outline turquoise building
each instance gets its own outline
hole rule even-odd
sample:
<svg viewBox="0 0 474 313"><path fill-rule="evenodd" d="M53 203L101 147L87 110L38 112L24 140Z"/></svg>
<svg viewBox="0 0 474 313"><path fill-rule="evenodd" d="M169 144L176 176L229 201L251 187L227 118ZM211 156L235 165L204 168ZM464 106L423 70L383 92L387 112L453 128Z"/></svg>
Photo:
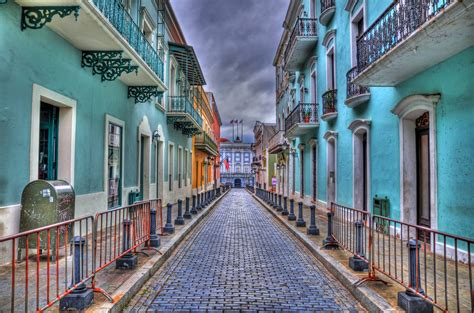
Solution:
<svg viewBox="0 0 474 313"><path fill-rule="evenodd" d="M474 134L471 130L474 125L474 36L472 5L461 1L321 0L292 0L283 23L284 29L274 60L276 72L276 112L279 134L269 144L270 152L278 155L280 181L282 193L303 201L307 204L315 203L324 208L334 202L347 206L372 212L375 198L387 198L389 202L388 216L401 221L468 237L474 238L474 188Z"/></svg>
<svg viewBox="0 0 474 313"><path fill-rule="evenodd" d="M0 6L0 236L18 232L19 224L21 193L26 184L35 179L64 180L73 185L77 197L75 215L80 216L124 205L138 199L160 198L172 203L191 195L192 136L202 129L201 113L193 100L196 87L206 84L194 51L187 43L171 6L169 0L100 0L54 1L55 6L50 6L51 1L6 0Z"/></svg>

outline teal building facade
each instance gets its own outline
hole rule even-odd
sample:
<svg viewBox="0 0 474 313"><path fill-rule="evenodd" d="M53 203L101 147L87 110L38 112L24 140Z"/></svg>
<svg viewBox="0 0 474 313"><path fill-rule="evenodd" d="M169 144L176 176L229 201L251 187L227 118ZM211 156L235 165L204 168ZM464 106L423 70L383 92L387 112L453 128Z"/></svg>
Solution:
<svg viewBox="0 0 474 313"><path fill-rule="evenodd" d="M332 202L372 213L375 198L389 199L389 217L405 222L468 237L474 238L474 201L472 185L474 178L474 133L470 130L474 123L474 78L473 13L460 1L320 0L295 0L290 2L283 26L283 33L274 60L276 75L276 120L279 133L269 144L269 151L277 155L281 193L309 204L315 203L321 208L328 208Z"/></svg>
<svg viewBox="0 0 474 313"><path fill-rule="evenodd" d="M22 190L29 182L37 179L64 180L73 185L76 195L75 216L81 216L124 205L136 200L158 198L172 203L191 195L191 182L192 136L201 131L202 123L200 109L193 104L194 88L206 84L193 48L187 44L169 0L127 0L55 1L55 7L50 6L51 1L20 1L8 0L0 5L0 212L0 236L18 232Z"/></svg>

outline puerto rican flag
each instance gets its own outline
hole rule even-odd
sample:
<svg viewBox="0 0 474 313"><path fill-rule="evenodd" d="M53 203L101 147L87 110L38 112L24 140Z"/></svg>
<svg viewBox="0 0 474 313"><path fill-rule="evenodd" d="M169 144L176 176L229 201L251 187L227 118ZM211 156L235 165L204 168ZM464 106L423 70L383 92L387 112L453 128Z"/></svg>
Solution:
<svg viewBox="0 0 474 313"><path fill-rule="evenodd" d="M225 169L228 171L230 168L230 164L228 158L229 157L226 157L223 162L224 162Z"/></svg>

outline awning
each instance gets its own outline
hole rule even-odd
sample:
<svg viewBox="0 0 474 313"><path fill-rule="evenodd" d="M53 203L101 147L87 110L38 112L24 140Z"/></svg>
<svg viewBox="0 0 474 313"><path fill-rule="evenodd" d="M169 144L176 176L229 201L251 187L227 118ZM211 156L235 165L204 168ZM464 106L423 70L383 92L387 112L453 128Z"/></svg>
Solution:
<svg viewBox="0 0 474 313"><path fill-rule="evenodd" d="M169 42L170 53L174 55L174 56L185 73L189 82L193 86L202 85L206 85L206 83L199 63L196 55L192 46L184 45L176 43Z"/></svg>

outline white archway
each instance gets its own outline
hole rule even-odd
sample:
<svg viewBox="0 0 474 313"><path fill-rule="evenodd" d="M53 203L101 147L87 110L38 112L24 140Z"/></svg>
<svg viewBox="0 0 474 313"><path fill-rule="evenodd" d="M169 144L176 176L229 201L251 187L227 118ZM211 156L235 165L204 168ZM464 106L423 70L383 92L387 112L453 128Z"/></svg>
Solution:
<svg viewBox="0 0 474 313"><path fill-rule="evenodd" d="M356 119L348 127L353 133L352 143L353 165L353 207L360 210L370 211L370 130L371 120Z"/></svg>
<svg viewBox="0 0 474 313"><path fill-rule="evenodd" d="M437 229L437 192L436 127L436 106L440 99L440 94L434 95L414 95L406 97L393 108L391 112L399 117L400 163L400 219L405 222L417 224L417 156L416 152L417 146L415 132L415 121L418 117L427 112L429 113L429 166L430 212L431 228Z"/></svg>
<svg viewBox="0 0 474 313"><path fill-rule="evenodd" d="M337 132L333 131L327 131L324 136L327 142L327 156L326 160L327 164L327 186L326 190L327 194L327 205L329 208L332 202L336 202L337 194L337 136Z"/></svg>

